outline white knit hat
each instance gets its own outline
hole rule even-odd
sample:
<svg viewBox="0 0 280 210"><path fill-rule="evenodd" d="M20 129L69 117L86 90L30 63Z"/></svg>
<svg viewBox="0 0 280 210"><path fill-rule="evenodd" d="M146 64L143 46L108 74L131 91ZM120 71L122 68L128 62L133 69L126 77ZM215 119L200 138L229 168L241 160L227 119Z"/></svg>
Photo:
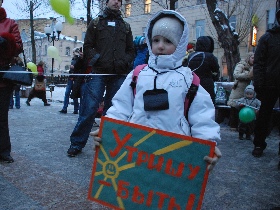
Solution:
<svg viewBox="0 0 280 210"><path fill-rule="evenodd" d="M180 21L180 20L174 17L163 17L155 22L155 23L152 30L152 38L155 36L159 35L164 37L171 41L177 48L177 46L183 33L183 25Z"/></svg>

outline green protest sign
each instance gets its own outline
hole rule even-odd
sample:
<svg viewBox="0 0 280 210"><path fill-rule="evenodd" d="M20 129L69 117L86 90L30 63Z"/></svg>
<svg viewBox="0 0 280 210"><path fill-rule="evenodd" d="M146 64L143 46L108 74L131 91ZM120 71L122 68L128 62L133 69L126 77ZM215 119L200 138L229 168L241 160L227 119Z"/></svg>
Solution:
<svg viewBox="0 0 280 210"><path fill-rule="evenodd" d="M202 159L207 155L212 157L214 153L215 142L198 139L138 125L112 119L106 117L102 117L100 129L100 135L102 138L102 143L95 155L88 196L89 199L114 209L126 209L130 210L141 209L200 209L208 177L207 163Z"/></svg>

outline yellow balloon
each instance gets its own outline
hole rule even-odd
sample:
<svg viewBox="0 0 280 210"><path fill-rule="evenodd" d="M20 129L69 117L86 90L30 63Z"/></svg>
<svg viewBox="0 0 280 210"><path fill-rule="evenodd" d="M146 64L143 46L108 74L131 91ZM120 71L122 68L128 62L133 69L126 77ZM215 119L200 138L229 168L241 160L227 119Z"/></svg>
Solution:
<svg viewBox="0 0 280 210"><path fill-rule="evenodd" d="M65 16L66 20L71 24L75 23L74 22L74 19L71 17L70 12L70 4L69 0L50 0L50 3L53 9L53 10L62 15Z"/></svg>
<svg viewBox="0 0 280 210"><path fill-rule="evenodd" d="M28 62L27 64L27 68L31 70L33 73L37 73L37 66L32 62Z"/></svg>
<svg viewBox="0 0 280 210"><path fill-rule="evenodd" d="M60 56L59 57L59 52L57 48L53 46L49 46L51 47L48 47L47 51L47 55L51 58L53 58L59 61L60 63L62 60Z"/></svg>

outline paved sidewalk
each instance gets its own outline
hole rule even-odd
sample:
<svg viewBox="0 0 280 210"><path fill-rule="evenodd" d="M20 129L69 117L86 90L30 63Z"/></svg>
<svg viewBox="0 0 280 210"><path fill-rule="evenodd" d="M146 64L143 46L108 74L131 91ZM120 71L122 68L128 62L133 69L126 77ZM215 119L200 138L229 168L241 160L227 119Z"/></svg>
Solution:
<svg viewBox="0 0 280 210"><path fill-rule="evenodd" d="M32 99L30 107L26 106L24 97L21 101L21 109L12 109L9 114L10 122L10 132L12 144L12 155L16 162L10 164L0 163L0 210L20 210L31 209L35 210L56 209L78 210L103 209L109 209L88 200L87 196L93 161L92 139L90 138L82 153L74 158L70 158L65 154L70 144L69 137L77 121L78 115L73 115L73 105L69 105L68 114L62 114L58 112L62 108L63 90L58 97L54 96L50 107L44 107L42 101L38 99ZM202 208L203 210L252 209L259 209L266 210L280 208L280 172L277 168L279 158L277 154L279 139L278 131L274 129L267 141L268 145L262 158L254 158L251 154L253 146L251 141L245 140L238 140L238 133L232 131L223 123L221 129L222 141L219 146L223 156L209 177ZM59 90L55 89L54 94L58 94Z"/></svg>

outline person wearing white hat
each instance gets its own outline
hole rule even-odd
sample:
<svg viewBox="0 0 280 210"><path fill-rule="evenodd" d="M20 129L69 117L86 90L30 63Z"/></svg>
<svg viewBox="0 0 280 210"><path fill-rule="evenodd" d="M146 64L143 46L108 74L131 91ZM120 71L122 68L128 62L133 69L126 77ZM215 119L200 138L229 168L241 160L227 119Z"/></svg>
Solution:
<svg viewBox="0 0 280 210"><path fill-rule="evenodd" d="M182 62L186 52L186 46L188 42L188 28L186 19L177 12L170 10L162 10L155 15L148 23L146 30L146 38L149 51L149 55L148 65L141 70L138 76L135 95L133 95L133 91L130 85L133 77L133 71L127 76L123 84L115 95L112 100L112 105L107 111L106 116L112 118L180 134L213 141L217 143L220 139L220 126L215 122L214 117L215 109L209 94L203 87L199 85L198 90L194 99L190 106L187 119L184 114L184 103L188 90L192 83L193 75L190 68L182 66ZM204 160L210 163L208 169L211 170L221 156L221 154L217 146L215 150L216 157L212 158L206 156ZM90 134L94 137L95 145L99 145L101 139L97 136L98 129ZM159 101L163 103L156 103Z"/></svg>

